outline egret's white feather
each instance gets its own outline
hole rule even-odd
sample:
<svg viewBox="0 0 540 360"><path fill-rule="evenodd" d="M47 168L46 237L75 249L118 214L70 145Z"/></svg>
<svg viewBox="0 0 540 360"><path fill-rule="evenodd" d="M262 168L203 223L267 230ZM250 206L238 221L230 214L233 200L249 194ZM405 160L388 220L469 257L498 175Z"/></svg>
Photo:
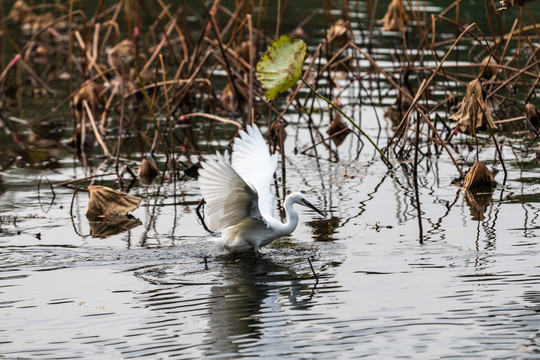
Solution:
<svg viewBox="0 0 540 360"><path fill-rule="evenodd" d="M256 190L247 184L238 174L231 165L229 154L226 152L223 156L217 152L217 160L209 160L204 163L203 167L199 172L199 181L202 194L206 202L206 207L205 214L208 228L213 231L219 231L231 226L236 225L247 217L260 218L261 216L258 206L258 198Z"/></svg>
<svg viewBox="0 0 540 360"><path fill-rule="evenodd" d="M268 146L257 125L247 125L245 131L239 131L240 137L236 138L234 142L232 156L232 166L237 173L241 176L244 181L256 189L259 199L259 208L263 217L267 220L273 217L274 207L274 197L271 188L271 183L277 167L277 156L270 154Z"/></svg>

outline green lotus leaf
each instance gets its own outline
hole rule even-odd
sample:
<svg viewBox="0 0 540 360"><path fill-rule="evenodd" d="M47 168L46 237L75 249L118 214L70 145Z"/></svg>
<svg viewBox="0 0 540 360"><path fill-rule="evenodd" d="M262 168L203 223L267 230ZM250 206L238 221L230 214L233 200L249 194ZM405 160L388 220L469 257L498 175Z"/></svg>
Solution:
<svg viewBox="0 0 540 360"><path fill-rule="evenodd" d="M283 35L269 45L267 50L257 65L257 76L262 86L266 91L265 95L268 100L272 100L279 94L287 90L297 83L302 74L303 63L308 54L306 45L301 39L294 39L287 35Z"/></svg>

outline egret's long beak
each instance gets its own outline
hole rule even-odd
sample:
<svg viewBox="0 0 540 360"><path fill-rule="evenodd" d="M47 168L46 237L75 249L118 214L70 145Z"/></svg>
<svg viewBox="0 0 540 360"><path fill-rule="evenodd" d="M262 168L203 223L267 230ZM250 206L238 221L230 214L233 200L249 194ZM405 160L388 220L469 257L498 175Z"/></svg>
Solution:
<svg viewBox="0 0 540 360"><path fill-rule="evenodd" d="M326 218L327 216L326 214L317 208L312 204L308 201L304 199L302 202L303 205L308 207L320 214L322 216Z"/></svg>

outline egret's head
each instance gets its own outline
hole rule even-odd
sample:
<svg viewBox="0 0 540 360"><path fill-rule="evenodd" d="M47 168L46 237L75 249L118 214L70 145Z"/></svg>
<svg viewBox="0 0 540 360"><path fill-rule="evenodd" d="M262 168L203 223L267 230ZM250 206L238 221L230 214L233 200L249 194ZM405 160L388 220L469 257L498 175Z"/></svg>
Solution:
<svg viewBox="0 0 540 360"><path fill-rule="evenodd" d="M287 197L291 198L293 203L297 203L301 205L305 206L315 211L324 217L326 217L326 214L317 208L312 204L308 201L306 199L303 194L299 192L294 192L296 193L292 193Z"/></svg>

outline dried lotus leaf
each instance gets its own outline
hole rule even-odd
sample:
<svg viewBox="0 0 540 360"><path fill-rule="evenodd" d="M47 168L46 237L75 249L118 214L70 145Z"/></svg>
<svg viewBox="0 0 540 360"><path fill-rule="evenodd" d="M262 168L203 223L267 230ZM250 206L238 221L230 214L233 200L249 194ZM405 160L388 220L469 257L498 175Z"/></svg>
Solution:
<svg viewBox="0 0 540 360"><path fill-rule="evenodd" d="M328 32L327 37L327 41L333 45L339 48L343 47L347 43L349 39L348 34L348 22L344 21L343 19L339 19L333 24Z"/></svg>
<svg viewBox="0 0 540 360"><path fill-rule="evenodd" d="M540 128L540 111L533 104L529 103L527 103L525 107L525 116L532 127L537 130Z"/></svg>
<svg viewBox="0 0 540 360"><path fill-rule="evenodd" d="M230 83L228 83L222 92L221 97L222 104L224 109L228 111L233 112L236 110L238 104L234 92Z"/></svg>
<svg viewBox="0 0 540 360"><path fill-rule="evenodd" d="M19 23L19 24L26 23L30 22L35 16L32 11L31 7L23 0L17 0L13 5L8 15L15 21Z"/></svg>
<svg viewBox="0 0 540 360"><path fill-rule="evenodd" d="M481 76L486 79L490 79L495 76L498 72L499 70L498 65L494 58L491 56L487 56L481 61L482 69Z"/></svg>
<svg viewBox="0 0 540 360"><path fill-rule="evenodd" d="M452 120L457 121L456 127L461 132L470 135L475 136L477 130L483 130L487 128L496 129L497 127L492 119L491 113L486 104L484 93L481 83L477 78L468 84L466 92L462 100L461 107L459 111L448 117Z"/></svg>
<svg viewBox="0 0 540 360"><path fill-rule="evenodd" d="M347 136L351 131L346 124L341 118L342 117L337 116L332 120L328 129L327 134L331 136L332 140L336 146L339 146L343 143Z"/></svg>
<svg viewBox="0 0 540 360"><path fill-rule="evenodd" d="M139 197L134 196L103 186L88 186L89 196L88 210L86 214L88 218L96 218L102 215L107 216L125 216L130 212L138 208L142 199Z"/></svg>
<svg viewBox="0 0 540 360"><path fill-rule="evenodd" d="M468 172L465 176L463 183L463 188L473 191L484 188L491 188L495 187L497 183L495 180L493 175L489 169L480 161L476 161Z"/></svg>
<svg viewBox="0 0 540 360"><path fill-rule="evenodd" d="M141 182L145 185L149 185L155 178L159 173L159 170L157 166L152 161L145 158L144 160L143 158L141 165L138 170L138 176Z"/></svg>
<svg viewBox="0 0 540 360"><path fill-rule="evenodd" d="M383 31L398 31L405 32L408 22L408 16L402 0L393 0L389 5L386 13L382 20L383 24Z"/></svg>

